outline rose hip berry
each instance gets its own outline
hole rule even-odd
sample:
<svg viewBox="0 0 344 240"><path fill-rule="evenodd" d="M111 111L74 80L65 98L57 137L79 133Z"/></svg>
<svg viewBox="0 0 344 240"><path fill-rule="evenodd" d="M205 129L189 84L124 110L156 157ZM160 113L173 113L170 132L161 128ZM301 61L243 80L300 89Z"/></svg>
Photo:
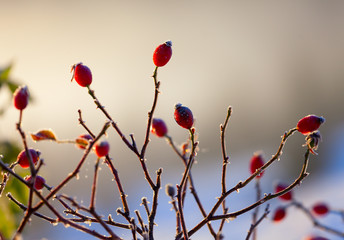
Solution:
<svg viewBox="0 0 344 240"><path fill-rule="evenodd" d="M272 219L274 222L278 222L284 219L286 215L286 209L283 207L279 207L274 211Z"/></svg>
<svg viewBox="0 0 344 240"><path fill-rule="evenodd" d="M168 130L166 125L165 123L162 119L154 118L152 121L152 132L159 137L163 137L167 134Z"/></svg>
<svg viewBox="0 0 344 240"><path fill-rule="evenodd" d="M89 86L92 82L92 74L90 69L86 66L81 63L79 63L72 66L73 76L71 81L74 79L80 86L85 87Z"/></svg>
<svg viewBox="0 0 344 240"><path fill-rule="evenodd" d="M325 122L325 118L314 115L309 115L299 120L299 121L297 124L297 130L301 133L305 135L306 135L317 130L320 126L321 124Z"/></svg>
<svg viewBox="0 0 344 240"><path fill-rule="evenodd" d="M255 173L257 169L261 168L264 164L264 160L262 154L260 153L255 153L252 157L250 161L250 170L251 174ZM264 171L262 172L258 175L257 174L256 178L261 178L263 175Z"/></svg>
<svg viewBox="0 0 344 240"><path fill-rule="evenodd" d="M15 91L13 95L13 102L16 109L21 110L25 109L28 103L29 99L29 94L27 86L19 86Z"/></svg>
<svg viewBox="0 0 344 240"><path fill-rule="evenodd" d="M177 124L184 128L189 129L193 126L194 118L193 120L193 115L190 109L184 106L181 105L183 104L176 104L175 107L174 117Z"/></svg>
<svg viewBox="0 0 344 240"><path fill-rule="evenodd" d="M305 240L328 240L330 239L318 236L309 236L304 239Z"/></svg>
<svg viewBox="0 0 344 240"><path fill-rule="evenodd" d="M95 152L97 156L98 157L100 158L106 156L109 152L110 147L108 142L106 141L101 141L103 142L96 143L95 148Z"/></svg>
<svg viewBox="0 0 344 240"><path fill-rule="evenodd" d="M329 212L329 208L327 204L323 203L319 203L315 204L312 208L312 210L316 215L320 216L324 216Z"/></svg>
<svg viewBox="0 0 344 240"><path fill-rule="evenodd" d="M87 134L81 134L76 140L76 146L81 149L86 149L86 148L89 143L93 138L92 139L91 135Z"/></svg>
<svg viewBox="0 0 344 240"><path fill-rule="evenodd" d="M286 201L288 201L292 200L292 191L290 191L286 193L280 196L279 195L279 199ZM281 191L287 188L287 185L283 184L284 183L280 183L276 185L275 190L276 193Z"/></svg>
<svg viewBox="0 0 344 240"><path fill-rule="evenodd" d="M153 61L156 66L157 67L161 67L167 64L170 59L172 55L172 42L170 41L166 41L166 42L158 46L155 50L153 54Z"/></svg>
<svg viewBox="0 0 344 240"><path fill-rule="evenodd" d="M29 168L30 164L29 163L29 159L26 153L25 149L18 154L17 159L18 164L23 168ZM27 150L29 151L33 161L34 165L38 162L40 154L40 152L34 149L31 148Z"/></svg>
<svg viewBox="0 0 344 240"><path fill-rule="evenodd" d="M34 185L35 189L40 190L45 186L45 182L46 182L44 178L40 176L37 175L35 179L35 181ZM28 177L27 175L24 179L28 182L32 181L32 177L30 174Z"/></svg>

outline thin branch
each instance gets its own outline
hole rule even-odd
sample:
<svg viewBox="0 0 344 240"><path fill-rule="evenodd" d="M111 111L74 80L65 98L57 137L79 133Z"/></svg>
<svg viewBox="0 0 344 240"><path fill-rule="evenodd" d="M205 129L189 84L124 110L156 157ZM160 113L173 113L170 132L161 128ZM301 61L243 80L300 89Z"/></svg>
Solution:
<svg viewBox="0 0 344 240"><path fill-rule="evenodd" d="M319 222L313 215L310 210L303 206L302 203L296 202L298 201L293 201L291 204L304 212L309 219L310 219L314 226L315 227L326 232L331 233L338 236L343 237L344 237L344 233L329 226L327 226Z"/></svg>
<svg viewBox="0 0 344 240"><path fill-rule="evenodd" d="M183 190L185 184L194 161L196 146L197 148L198 142L194 142L194 129L189 129L191 143L192 147L188 162L186 167L181 181L179 185L177 185L177 195L179 214L180 220L184 237L184 240L188 240L188 232L186 227L185 220L183 212L182 189Z"/></svg>
<svg viewBox="0 0 344 240"><path fill-rule="evenodd" d="M122 239L118 237L114 237L110 238L102 235L95 231L96 230L91 230L81 225L79 225L65 218L61 215L59 213L48 201L47 197L42 196L42 195L39 191L34 188L33 189L33 190L38 197L42 200L42 205L44 204L51 210L53 214L55 214L59 222L77 229L81 231L89 234L100 239L113 239L120 240ZM0 164L3 169L8 172L13 176L26 185L29 186L29 185L25 180L10 169L0 160ZM35 212L34 208L32 208L32 211Z"/></svg>
<svg viewBox="0 0 344 240"><path fill-rule="evenodd" d="M154 98L153 102L152 107L148 114L148 119L147 123L146 132L145 138L143 146L141 150L141 154L140 155L141 159L144 159L145 153L149 142L149 138L152 121L154 113L157 103L159 92L160 83L157 79L157 77L158 67L156 67L152 76L154 80L155 89Z"/></svg>
<svg viewBox="0 0 344 240"><path fill-rule="evenodd" d="M229 162L228 161L229 158L226 150L225 137L225 131L227 127L230 117L231 117L232 109L231 107L228 107L227 114L223 125L220 125L221 139L221 146L223 162L222 167L222 175L221 180L222 192L222 196L227 191L226 184L227 166ZM226 214L228 212L228 208L226 207L226 203L225 198L222 203L223 213L224 214ZM225 219L223 219L220 224L220 226L218 232L218 233L222 232L223 227L225 222Z"/></svg>
<svg viewBox="0 0 344 240"><path fill-rule="evenodd" d="M258 178L256 178L256 182L255 186L256 192L256 201L257 201L261 198L261 194L260 179ZM255 208L252 215L252 225L254 225L258 222L257 221L259 210L259 206ZM257 228L254 228L252 234L252 240L256 240L257 238Z"/></svg>
<svg viewBox="0 0 344 240"><path fill-rule="evenodd" d="M298 129L294 128L287 132L283 135L282 140L276 153L271 159L264 164L261 168L257 169L255 173L251 174L244 182L240 181L236 186L229 190L220 197L217 202L214 206L212 210L210 212L208 216L213 216L216 211L226 197L232 193L239 190L244 187L249 183L258 175L267 168L275 161L278 160L282 153L282 150L289 136L290 136Z"/></svg>
<svg viewBox="0 0 344 240"><path fill-rule="evenodd" d="M81 222L85 223L88 222L92 222L99 223L99 220L82 214L71 207L63 200L61 199L63 198L70 202L76 209L84 211L90 214L90 210L86 207L80 205L73 199L65 195L59 195L55 198L59 200L59 201L67 210L63 211L67 214L70 214L75 216L79 218L77 219L73 218L69 218L70 221L77 222ZM110 214L107 221L102 219L103 222L109 225L125 229L130 229L130 224L125 224L114 222ZM142 230L138 228L137 227L137 232L142 235Z"/></svg>
<svg viewBox="0 0 344 240"><path fill-rule="evenodd" d="M157 175L156 184L153 190L153 198L152 209L150 213L148 218L149 230L149 239L152 240L154 239L153 234L154 224L154 220L156 215L158 203L158 195L161 185L161 180L162 168L161 168L157 171Z"/></svg>
<svg viewBox="0 0 344 240"><path fill-rule="evenodd" d="M142 200L141 205L143 205L144 206L147 216L151 215L150 214L149 206L148 205L147 198L146 197L142 197L141 202Z"/></svg>
<svg viewBox="0 0 344 240"><path fill-rule="evenodd" d="M46 196L46 200L48 200L51 198L60 190L73 178L77 176L87 157L92 149L94 144L104 135L109 126L109 122L106 122L97 137L91 142L90 143L86 149L80 161L72 173L71 173L56 187ZM36 211L43 205L43 201L40 201L34 208L35 212Z"/></svg>
<svg viewBox="0 0 344 240"><path fill-rule="evenodd" d="M143 233L147 231L144 230L146 230L146 226L143 222L143 220L141 216L139 211L137 210L134 211L138 219L140 225L142 229Z"/></svg>
<svg viewBox="0 0 344 240"><path fill-rule="evenodd" d="M37 173L37 171L34 164L33 159L27 145L26 136L25 132L22 130L21 126L23 110L20 110L19 122L16 124L16 128L18 131L20 135L25 149L25 153L29 161L29 166L31 174L32 181L29 184L29 193L28 206L25 212L25 214L19 225L15 234L15 237L20 235L24 229L27 223L30 219L30 217L34 211L32 208L33 200L34 185Z"/></svg>
<svg viewBox="0 0 344 240"><path fill-rule="evenodd" d="M99 164L100 158L98 157L96 161L94 173L93 184L92 183L91 199L89 208L91 209L91 210L95 208L95 198L97 183L98 172L99 168Z"/></svg>
<svg viewBox="0 0 344 240"><path fill-rule="evenodd" d="M3 179L0 185L0 198L6 186L7 182L9 179L9 173L7 172L5 173L3 173ZM14 169L15 167L18 163L19 162L16 162L12 163L9 167L10 169Z"/></svg>
<svg viewBox="0 0 344 240"><path fill-rule="evenodd" d="M255 231L255 230L260 223L265 219L270 212L269 208L269 204L268 203L265 209L264 214L256 221L252 224L246 238L246 240L250 240L249 239L252 233L253 235Z"/></svg>
<svg viewBox="0 0 344 240"><path fill-rule="evenodd" d="M123 207L126 215L129 217L130 213L128 204L126 200L127 195L125 193L123 189L123 187L121 183L117 169L114 166L109 156L107 154L105 161L105 162L110 169L113 175L117 185L118 191L119 191L122 202ZM94 140L95 136L91 130L87 127L82 117L82 115L81 110L78 110L79 116L79 122L91 136Z"/></svg>
<svg viewBox="0 0 344 240"><path fill-rule="evenodd" d="M137 149L133 147L122 132L121 131L116 123L105 109L104 106L101 105L99 101L95 95L94 90L91 90L89 86L87 86L89 95L93 98L95 103L97 107L98 108L103 112L106 117L110 122L112 126L116 131L122 140L128 148L132 150L135 154L139 156L140 155Z"/></svg>
<svg viewBox="0 0 344 240"><path fill-rule="evenodd" d="M18 201L18 200L13 197L11 193L8 193L5 195L19 207L24 211L28 210L27 209L27 207L23 204ZM44 215L37 212L35 212L32 214L43 219L51 223L52 224L56 223L59 221L56 219L54 219Z"/></svg>
<svg viewBox="0 0 344 240"><path fill-rule="evenodd" d="M268 201L284 194L288 192L295 187L301 183L304 178L308 176L307 169L309 158L309 154L310 152L308 148L305 154L304 164L303 164L301 172L298 178L291 184L288 187L281 191L276 193L272 193L265 195L266 196L249 206L238 211L221 215L214 216L209 213L208 217L204 219L191 230L189 232L189 237L201 228L209 221L220 220L225 218L226 219L233 219L240 215L241 215L247 212ZM219 204L217 201L214 208ZM257 172L252 175L256 175L258 171ZM235 189L236 187L232 188ZM220 198L218 201L221 200ZM228 190L227 193L229 192Z"/></svg>
<svg viewBox="0 0 344 240"><path fill-rule="evenodd" d="M122 132L109 114L101 104L95 95L94 90L91 90L89 86L88 87L88 91L89 95L93 98L96 105L104 114L108 119L113 127L121 138L123 142L127 145L127 147L135 153L139 159L141 165L144 172L145 178L153 190L154 186L154 183L150 176L146 165L145 160L142 156L144 156L144 152L143 150L143 154L139 152L137 148L136 147L136 143L131 144ZM132 141L135 138L131 137Z"/></svg>
<svg viewBox="0 0 344 240"><path fill-rule="evenodd" d="M188 178L190 185L190 190L198 206L201 213L204 218L208 215L207 214L199 197L196 190L194 182L192 176L191 172L189 172L188 177ZM187 166L187 159L185 155L186 154L182 154L175 145L171 137L170 136L166 136L167 139L169 144L175 152L180 158L183 162L185 166L186 168ZM213 236L214 237L216 237L217 234L215 232L210 222L208 222L207 225L210 232ZM182 191L182 203L184 203L184 201L186 193L186 188L187 184L185 184L185 186ZM178 233L180 230L181 229L178 229ZM180 222L179 220L179 224L180 226Z"/></svg>

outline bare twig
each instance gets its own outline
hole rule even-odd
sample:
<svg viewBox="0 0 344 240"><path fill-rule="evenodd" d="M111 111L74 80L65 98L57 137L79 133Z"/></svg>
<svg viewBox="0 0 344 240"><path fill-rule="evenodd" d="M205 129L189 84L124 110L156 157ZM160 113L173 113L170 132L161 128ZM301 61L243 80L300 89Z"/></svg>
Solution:
<svg viewBox="0 0 344 240"><path fill-rule="evenodd" d="M222 192L222 196L227 191L226 184L227 167L229 158L226 151L225 136L225 131L227 126L232 112L232 108L230 107L228 107L227 114L223 125L220 125L221 139L221 146L223 162L222 167L222 175L221 180ZM225 198L222 203L223 213L224 214L226 214L228 212L228 208L226 206ZM225 219L223 219L220 224L220 225L217 236L222 231L225 221Z"/></svg>
<svg viewBox="0 0 344 240"><path fill-rule="evenodd" d="M51 198L60 190L73 178L77 176L87 157L91 150L92 150L93 146L97 140L101 138L105 133L109 126L109 122L106 122L97 137L91 142L90 143L86 149L83 156L78 164L72 173L69 174L57 187L53 188L51 192L46 196L46 200L48 200ZM40 201L34 208L35 212L36 211L43 205L43 201Z"/></svg>
<svg viewBox="0 0 344 240"><path fill-rule="evenodd" d="M153 190L153 199L152 208L148 218L149 232L149 239L152 240L154 239L153 236L154 221L156 214L158 203L158 195L161 185L161 180L162 168L161 168L157 171L157 175L156 184Z"/></svg>
<svg viewBox="0 0 344 240"><path fill-rule="evenodd" d="M109 238L100 234L96 231L95 230L91 230L81 225L77 224L76 223L65 218L61 215L59 213L48 201L47 197L42 196L42 195L39 191L34 188L33 189L33 190L38 197L42 200L42 205L45 204L56 217L57 217L58 221L68 226L70 226L81 231L89 234L100 239L104 239L121 240L121 238L114 236ZM0 165L4 170L8 172L14 177L26 185L29 186L29 184L25 180L10 169L0 160ZM34 213L35 212L34 208L31 209L32 213Z"/></svg>
<svg viewBox="0 0 344 240"><path fill-rule="evenodd" d="M28 210L27 209L27 207L23 204L18 201L18 200L13 197L11 193L7 193L6 196L18 206L24 211ZM52 224L59 222L56 220L58 219L54 219L44 215L37 212L35 212L32 214L43 219L51 223Z"/></svg>
<svg viewBox="0 0 344 240"><path fill-rule="evenodd" d="M309 158L309 154L310 152L308 148L305 154L304 164L303 164L301 172L298 178L291 184L286 188L279 192L275 193L271 193L264 196L263 198L249 206L238 211L221 215L213 216L212 214L212 210L209 214L208 217L204 219L191 230L189 232L189 237L197 231L209 221L220 220L225 218L226 219L233 219L240 215L241 215L247 212L268 201L272 199L282 195L288 192L295 187L301 183L304 178L308 176L307 169ZM214 209L216 208L215 207L221 205L217 202L213 208ZM256 175L258 171L257 172L252 175ZM235 190L237 186L233 188ZM230 189L227 193L231 191ZM240 182L239 185L241 185Z"/></svg>
<svg viewBox="0 0 344 240"><path fill-rule="evenodd" d="M22 232L30 218L30 217L34 211L32 208L33 200L34 185L37 173L37 171L34 164L33 159L29 150L28 147L26 140L26 135L24 131L22 130L21 126L23 110L20 110L19 122L16 125L16 127L21 136L22 140L25 150L26 155L29 160L29 166L31 174L31 178L32 180L29 184L29 193L28 206L25 212L25 214L22 220L19 225L15 234L15 237L21 235Z"/></svg>
<svg viewBox="0 0 344 240"><path fill-rule="evenodd" d="M256 187L256 201L258 201L261 197L260 178L256 178L255 189ZM259 206L255 208L252 215L252 225L254 225L258 222L257 221L259 210ZM253 230L252 235L252 240L256 240L257 236L257 229L256 226Z"/></svg>
<svg viewBox="0 0 344 240"><path fill-rule="evenodd" d="M6 186L7 182L9 179L9 173L7 172L3 174L3 179L0 185L0 198ZM15 166L19 163L16 162L12 163L9 167L10 169L14 169L15 167Z"/></svg>
<svg viewBox="0 0 344 240"><path fill-rule="evenodd" d="M255 231L255 230L259 224L263 221L270 212L269 209L269 205L268 203L265 209L264 214L256 221L252 224L246 238L246 240L250 240L249 239L252 233L253 235Z"/></svg>
<svg viewBox="0 0 344 240"><path fill-rule="evenodd" d="M117 169L114 166L109 156L107 155L105 159L105 162L110 169L113 175L117 185L118 191L119 191L122 202L123 207L126 215L129 217L130 213L128 204L126 200L127 195L125 193L123 189L123 187L121 183ZM95 136L91 130L87 127L82 117L82 115L81 110L78 110L79 116L79 122L91 136L94 140Z"/></svg>
<svg viewBox="0 0 344 240"><path fill-rule="evenodd" d="M157 77L158 67L156 67L152 76L154 80L155 89L154 98L153 102L152 107L148 114L148 119L147 123L146 132L145 138L143 146L141 150L141 154L140 155L142 159L144 159L145 153L149 142L149 138L152 121L154 113L157 103L159 92L160 83L157 79Z"/></svg>
<svg viewBox="0 0 344 240"><path fill-rule="evenodd" d="M342 237L344 237L344 232L342 232L331 227L323 224L318 221L313 215L310 210L303 206L303 204L294 200L291 204L304 212L309 219L310 219L314 226L315 227L326 232Z"/></svg>
<svg viewBox="0 0 344 240"><path fill-rule="evenodd" d="M199 197L197 193L191 172L190 171L188 175L188 179L189 181L191 194L192 194L196 202L203 217L205 217L208 215L207 214ZM170 136L166 136L167 139L169 144L175 152L180 158L183 162L185 166L186 168L187 166L187 159L185 155L186 154L182 154L175 145L171 137ZM208 222L207 225L210 232L214 238L215 238L217 234L215 232L210 222ZM185 184L183 189L182 192L182 203L184 203L186 192L186 190L187 184ZM178 233L180 230L181 229L178 229ZM179 227L180 225L180 220L179 222Z"/></svg>

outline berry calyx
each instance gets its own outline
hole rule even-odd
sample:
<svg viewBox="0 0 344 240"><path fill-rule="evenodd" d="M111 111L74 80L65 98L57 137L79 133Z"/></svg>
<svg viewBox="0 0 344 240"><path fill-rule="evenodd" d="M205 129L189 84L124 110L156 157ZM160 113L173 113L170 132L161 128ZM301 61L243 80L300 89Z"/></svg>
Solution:
<svg viewBox="0 0 344 240"><path fill-rule="evenodd" d="M296 125L298 131L303 134L306 135L315 131L319 128L321 124L325 122L325 118L314 115L308 115L298 121L297 126Z"/></svg>
<svg viewBox="0 0 344 240"><path fill-rule="evenodd" d="M80 86L85 87L89 86L92 82L92 74L90 69L86 66L81 63L79 63L72 66L73 76L71 81L74 79Z"/></svg>
<svg viewBox="0 0 344 240"><path fill-rule="evenodd" d="M28 104L29 98L29 94L27 86L19 86L15 91L13 95L13 102L16 109L21 110L25 109Z"/></svg>
<svg viewBox="0 0 344 240"><path fill-rule="evenodd" d="M292 200L293 196L292 195L292 191L290 191L278 197L280 199L286 201L288 201ZM276 193L282 191L288 187L288 186L282 183L280 183L276 185L275 190Z"/></svg>
<svg viewBox="0 0 344 240"><path fill-rule="evenodd" d="M172 55L172 43L171 41L167 41L164 43L159 45L155 50L153 54L153 61L156 66L157 67L161 67L167 64L169 61Z"/></svg>
<svg viewBox="0 0 344 240"><path fill-rule="evenodd" d="M93 138L92 139L91 135L87 134L82 134L75 140L76 142L76 146L81 149L86 149L89 143Z"/></svg>
<svg viewBox="0 0 344 240"><path fill-rule="evenodd" d="M177 124L184 128L189 129L192 127L194 122L193 115L190 109L184 106L181 105L183 104L176 104L175 107L174 117Z"/></svg>
<svg viewBox="0 0 344 240"><path fill-rule="evenodd" d="M321 140L321 136L319 131L317 131L310 133L306 138L306 144L302 145L305 146L307 146L311 153L315 155L317 155L316 149L317 151L319 144L319 143Z"/></svg>
<svg viewBox="0 0 344 240"><path fill-rule="evenodd" d="M325 203L319 203L315 204L312 208L312 210L316 215L320 216L324 216L329 212L329 208L327 204Z"/></svg>
<svg viewBox="0 0 344 240"><path fill-rule="evenodd" d="M257 169L261 168L264 164L264 160L263 157L261 153L255 153L252 157L250 161L250 170L251 174L253 174L255 173ZM261 178L263 175L264 171L262 172L255 177L257 178Z"/></svg>
<svg viewBox="0 0 344 240"><path fill-rule="evenodd" d="M100 158L106 156L109 152L110 146L108 142L106 141L101 141L103 142L96 143L95 148L95 152L97 156L98 157Z"/></svg>
<svg viewBox="0 0 344 240"><path fill-rule="evenodd" d="M286 215L286 211L285 207L279 207L274 211L272 219L275 222L279 222L284 219Z"/></svg>
<svg viewBox="0 0 344 240"><path fill-rule="evenodd" d="M167 134L168 130L166 125L164 121L162 119L154 118L152 121L152 133L159 137L163 137Z"/></svg>
<svg viewBox="0 0 344 240"><path fill-rule="evenodd" d="M44 178L38 175L37 175L35 179L34 187L36 190L40 190L45 186L45 182L46 182ZM32 180L32 176L30 175L28 176L27 176L23 179L26 180L27 182L31 182Z"/></svg>
<svg viewBox="0 0 344 240"><path fill-rule="evenodd" d="M29 158L26 153L25 149L18 154L17 159L18 164L23 168L29 168L30 164L29 162ZM34 164L34 165L38 162L40 154L40 152L34 149L30 148L28 150L31 156L32 160Z"/></svg>

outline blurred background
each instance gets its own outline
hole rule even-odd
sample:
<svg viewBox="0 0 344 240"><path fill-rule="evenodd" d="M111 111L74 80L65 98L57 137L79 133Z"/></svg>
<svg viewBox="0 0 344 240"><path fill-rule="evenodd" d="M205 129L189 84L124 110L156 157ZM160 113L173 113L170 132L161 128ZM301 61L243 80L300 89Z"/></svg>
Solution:
<svg viewBox="0 0 344 240"><path fill-rule="evenodd" d="M208 212L221 192L220 181L222 163L219 125L224 121L228 105L234 108L227 131L227 148L230 158L228 188L249 177L248 164L253 153L261 149L268 160L276 151L284 131L294 127L299 119L311 113L327 118L320 130L323 138L317 156L311 156L309 177L304 180L301 187L294 190L296 198L308 206L322 199L335 208L342 209L344 197L343 188L344 155L343 150L344 121L343 117L344 85L344 2L339 0L327 1L97 1L29 1L0 1L0 69L12 64L11 77L18 83L27 84L33 98L23 117L23 128L27 133L51 127L59 139L74 139L85 131L78 123L78 109L82 110L87 126L96 133L102 128L105 118L95 106L86 89L71 81L70 67L80 61L91 68L93 75L92 89L126 136L133 133L140 148L144 138L148 111L151 107L154 93L152 55L155 47L169 39L173 42L173 57L167 65L159 69L158 78L161 82L159 98L155 116L164 119L176 144L180 145L188 139L188 133L177 125L173 118L174 105L179 102L189 107L195 116L200 150L193 171L196 188ZM123 143L113 129L109 129L107 139L111 145L111 155L118 170L132 211L139 209L144 217L144 210L140 203L143 196L151 200L151 193L137 159ZM56 144L52 142L35 143L29 139L29 145L40 150L46 164L40 171L50 185L55 186L75 168L83 153L72 144ZM304 136L295 133L288 141L281 160L269 168L261 182L264 194L273 191L273 184L279 180L289 183L298 176L303 161L304 147ZM309 234L317 233L330 239L342 239L313 228L307 217L292 208L286 220L279 224L273 224L270 219L265 219L258 229L258 239L301 239ZM183 164L164 140L151 135L151 141L147 151L147 164L153 179L158 168L163 167L162 185L179 183L183 172ZM60 225L54 226L33 216L31 224L25 229L23 239L92 239L88 235ZM97 207L102 215L112 214L115 220L125 222L115 211L121 205L116 187L106 166L102 165L97 196ZM89 203L93 168L96 157L92 154L83 168L78 181L73 181L61 191L74 197L85 205ZM156 239L173 239L175 228L175 217L162 188L156 221ZM11 140L21 144L15 125L20 114L12 106L0 117L0 141ZM251 224L251 212L225 224L224 239L244 239ZM227 199L231 211L235 211L255 201L254 184ZM186 202L187 225L190 229L202 218L190 194ZM342 219L329 217L322 220L337 229L343 229ZM3 87L0 92L1 105L10 105L10 92ZM191 239L210 239L209 231L205 228ZM117 231L125 239L131 238L127 231ZM271 210L281 203L277 200L272 200ZM2 200L9 204L4 194ZM91 227L101 231L97 225Z"/></svg>

